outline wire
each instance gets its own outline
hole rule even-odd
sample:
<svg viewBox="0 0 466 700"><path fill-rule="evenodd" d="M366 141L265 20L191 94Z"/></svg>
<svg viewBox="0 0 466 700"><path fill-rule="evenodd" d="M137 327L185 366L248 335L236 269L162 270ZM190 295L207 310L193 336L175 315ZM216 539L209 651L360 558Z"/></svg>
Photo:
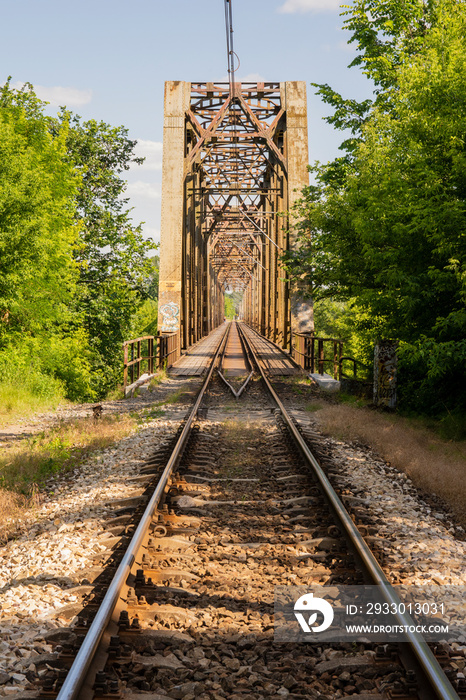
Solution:
<svg viewBox="0 0 466 700"><path fill-rule="evenodd" d="M234 58L235 54L233 46L233 33L232 10L232 0L224 0L226 34L227 54L227 65L230 88L230 96L233 97L234 70Z"/></svg>
<svg viewBox="0 0 466 700"><path fill-rule="evenodd" d="M233 164L233 169L232 180L237 192L236 196L237 204L240 205L241 199L239 192L240 181L239 172L239 159L240 155L238 131L238 122L239 116L235 90L234 75L240 66L240 59L234 50L233 39L232 0L224 0L227 58L230 100L228 110L231 128ZM251 278L259 282L253 274L257 264L263 267L257 258L246 253L250 257L256 262L252 271L248 271L240 264L243 270L247 271ZM246 216L265 236L271 240L248 215L244 212ZM235 57L237 61L237 65L235 69Z"/></svg>

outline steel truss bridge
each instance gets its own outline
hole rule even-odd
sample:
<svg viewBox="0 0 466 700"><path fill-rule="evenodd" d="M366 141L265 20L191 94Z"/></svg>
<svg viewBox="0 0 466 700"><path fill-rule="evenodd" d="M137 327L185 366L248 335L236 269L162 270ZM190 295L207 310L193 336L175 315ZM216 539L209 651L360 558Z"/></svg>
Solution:
<svg viewBox="0 0 466 700"><path fill-rule="evenodd" d="M224 83L168 81L165 86L161 243L159 301L159 327L162 333L179 333L179 348L188 348L224 321L224 294L234 291L242 293L241 317L263 335L285 348L290 347L292 331L312 331L312 307L293 294L281 262L282 253L297 244L291 232L287 213L308 181L308 155L306 89L305 82Z"/></svg>

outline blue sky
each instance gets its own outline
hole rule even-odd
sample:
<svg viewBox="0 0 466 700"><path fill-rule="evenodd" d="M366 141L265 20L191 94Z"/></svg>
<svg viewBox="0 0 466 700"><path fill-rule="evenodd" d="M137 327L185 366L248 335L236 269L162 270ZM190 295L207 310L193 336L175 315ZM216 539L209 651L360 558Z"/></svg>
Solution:
<svg viewBox="0 0 466 700"><path fill-rule="evenodd" d="M127 127L131 138L138 139L138 154L148 157L146 163L128 173L128 191L135 221L145 221L145 235L159 239L163 108L163 85L165 80L212 81L226 78L226 49L223 0L114 0L2 0L2 26L0 47L1 83L11 74L14 83L32 82L41 98L50 102L49 110L54 114L63 103L86 119L92 118ZM330 111L315 95L311 82L326 82L345 96L363 100L370 95L370 84L358 70L346 68L355 54L342 25L338 0L232 0L235 50L242 62L237 74L240 79L275 81L304 80L308 86L309 138L310 160L326 161L337 155L342 136L321 120Z"/></svg>

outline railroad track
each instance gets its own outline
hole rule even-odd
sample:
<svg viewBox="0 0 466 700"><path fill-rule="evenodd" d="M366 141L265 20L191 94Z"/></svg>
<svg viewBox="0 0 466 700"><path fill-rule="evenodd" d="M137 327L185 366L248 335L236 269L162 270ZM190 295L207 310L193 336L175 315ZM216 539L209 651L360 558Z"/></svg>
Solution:
<svg viewBox="0 0 466 700"><path fill-rule="evenodd" d="M283 405L266 376L250 342L248 330L239 326L239 336L230 354L227 347L230 326L220 342L194 406L180 428L169 453L156 455L140 478L154 481L147 491L145 509L139 508L130 542L110 583L95 591L73 629L78 638L61 651L60 671L48 675L40 695L65 700L117 697L121 694L148 693L147 698L219 698L342 697L369 692L377 697L459 698L430 648L420 636L408 633L407 641L394 654L393 646L376 649L376 645L329 645L325 653L313 644L278 644L273 642L273 586L314 583L324 585L376 583L390 603L398 603L397 595L308 445L314 435L303 433ZM260 424L237 419L232 426L214 417L231 389L238 407L247 396L261 412ZM238 354L238 339L244 352L248 391L242 390L228 365L228 355ZM207 393L213 385L218 396L210 409ZM250 381L252 369L261 374L262 387ZM404 613L399 622L409 626L410 620ZM207 409L214 418L202 421ZM118 516L127 524L131 515ZM217 362L221 373L215 376Z"/></svg>

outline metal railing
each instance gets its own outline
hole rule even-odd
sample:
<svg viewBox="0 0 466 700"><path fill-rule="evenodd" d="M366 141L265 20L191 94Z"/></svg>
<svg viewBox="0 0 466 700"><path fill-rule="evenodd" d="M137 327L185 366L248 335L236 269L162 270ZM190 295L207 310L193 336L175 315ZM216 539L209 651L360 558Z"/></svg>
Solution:
<svg viewBox="0 0 466 700"><path fill-rule="evenodd" d="M356 381L368 381L372 368L351 356L342 356L340 359L340 363L341 377L355 380ZM352 365L352 377L342 369L345 362L350 362ZM358 368L361 370L364 376L358 375Z"/></svg>
<svg viewBox="0 0 466 700"><path fill-rule="evenodd" d="M329 370L332 371L334 379L341 379L341 364L343 348L343 341L338 339L317 337L312 333L292 333L291 356L299 366L311 373L316 373L323 374L326 368L330 365Z"/></svg>
<svg viewBox="0 0 466 700"><path fill-rule="evenodd" d="M157 334L157 365L160 369L172 366L180 357L179 334L177 332L169 334Z"/></svg>
<svg viewBox="0 0 466 700"><path fill-rule="evenodd" d="M128 384L132 384L140 378L143 373L154 374L154 370L169 367L178 359L180 353L178 339L178 333L173 333L169 334L157 334L157 336L145 336L123 342L123 349L124 354L123 367L123 384L125 390Z"/></svg>

